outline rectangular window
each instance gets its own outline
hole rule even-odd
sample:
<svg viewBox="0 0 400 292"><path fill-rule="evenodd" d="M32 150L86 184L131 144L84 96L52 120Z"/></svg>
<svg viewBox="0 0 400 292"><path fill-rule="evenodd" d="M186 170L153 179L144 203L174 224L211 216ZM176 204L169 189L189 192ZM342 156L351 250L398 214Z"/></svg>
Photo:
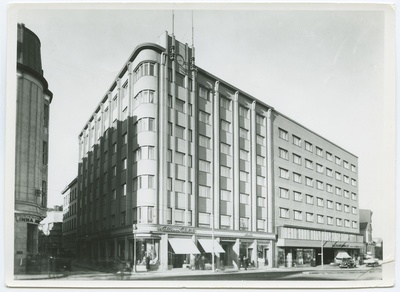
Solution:
<svg viewBox="0 0 400 292"><path fill-rule="evenodd" d="M330 161L333 161L333 157L331 153L327 152L326 153L326 159Z"/></svg>
<svg viewBox="0 0 400 292"><path fill-rule="evenodd" d="M185 191L185 181L177 179L175 179L175 191L177 192L184 193Z"/></svg>
<svg viewBox="0 0 400 292"><path fill-rule="evenodd" d="M180 126L176 125L175 130L175 135L176 137L184 140L185 138L185 128Z"/></svg>
<svg viewBox="0 0 400 292"><path fill-rule="evenodd" d="M209 173L210 171L210 166L211 166L210 162L202 160L199 160L199 170L205 172Z"/></svg>
<svg viewBox="0 0 400 292"><path fill-rule="evenodd" d="M350 220L346 219L345 221L344 219L344 226L348 228L350 227Z"/></svg>
<svg viewBox="0 0 400 292"><path fill-rule="evenodd" d="M279 148L279 157L284 159L287 160L288 160L288 151L282 148Z"/></svg>
<svg viewBox="0 0 400 292"><path fill-rule="evenodd" d="M324 222L324 216L323 215L319 215L318 213L317 218L317 223L323 224Z"/></svg>
<svg viewBox="0 0 400 292"><path fill-rule="evenodd" d="M338 226L342 226L342 219L340 218L336 218L336 225Z"/></svg>
<svg viewBox="0 0 400 292"><path fill-rule="evenodd" d="M231 201L232 200L231 195L231 191L227 190L221 190L221 200L227 201Z"/></svg>
<svg viewBox="0 0 400 292"><path fill-rule="evenodd" d="M280 187L279 192L281 198L289 199L289 191L288 189L281 188Z"/></svg>
<svg viewBox="0 0 400 292"><path fill-rule="evenodd" d="M231 146L222 142L221 141L220 148L221 153L225 154L230 155L230 148Z"/></svg>
<svg viewBox="0 0 400 292"><path fill-rule="evenodd" d="M324 206L324 202L323 198L318 197L317 200L317 206L323 207Z"/></svg>
<svg viewBox="0 0 400 292"><path fill-rule="evenodd" d="M323 190L324 189L323 184L324 186L323 182L317 180L317 189Z"/></svg>
<svg viewBox="0 0 400 292"><path fill-rule="evenodd" d="M345 190L343 191L344 195L345 198L349 198L350 197L349 192L348 190Z"/></svg>
<svg viewBox="0 0 400 292"><path fill-rule="evenodd" d="M340 203L336 203L336 210L338 211L342 211L342 204Z"/></svg>
<svg viewBox="0 0 400 292"><path fill-rule="evenodd" d="M185 154L180 152L175 152L175 163L181 165L185 165Z"/></svg>
<svg viewBox="0 0 400 292"><path fill-rule="evenodd" d="M202 135L199 135L199 146L200 146L210 149L210 138L207 137Z"/></svg>
<svg viewBox="0 0 400 292"><path fill-rule="evenodd" d="M239 154L239 158L243 160L248 161L249 157L249 152L245 150L241 149L240 148Z"/></svg>
<svg viewBox="0 0 400 292"><path fill-rule="evenodd" d="M261 126L265 126L265 118L262 116L258 114L256 116L256 123Z"/></svg>
<svg viewBox="0 0 400 292"><path fill-rule="evenodd" d="M220 169L221 173L221 176L229 178L231 178L231 168L224 166L221 165Z"/></svg>
<svg viewBox="0 0 400 292"><path fill-rule="evenodd" d="M292 192L294 193L294 199L295 201L300 202L302 201L302 193L296 191Z"/></svg>
<svg viewBox="0 0 400 292"><path fill-rule="evenodd" d="M249 131L243 128L239 128L239 134L240 138L247 139L248 139L248 135Z"/></svg>
<svg viewBox="0 0 400 292"><path fill-rule="evenodd" d="M289 140L289 136L287 131L284 130L279 128L279 137L284 140L288 141Z"/></svg>
<svg viewBox="0 0 400 292"><path fill-rule="evenodd" d="M343 160L343 166L345 169L349 169L349 163L347 161Z"/></svg>
<svg viewBox="0 0 400 292"><path fill-rule="evenodd" d="M121 222L121 226L124 226L126 223L126 211L122 211L120 216Z"/></svg>
<svg viewBox="0 0 400 292"><path fill-rule="evenodd" d="M349 182L349 177L345 175L343 177L344 182L348 184Z"/></svg>
<svg viewBox="0 0 400 292"><path fill-rule="evenodd" d="M313 179L309 177L306 177L306 185L312 187L313 187Z"/></svg>
<svg viewBox="0 0 400 292"><path fill-rule="evenodd" d="M326 185L326 189L329 193L333 193L333 189L332 185L328 184Z"/></svg>
<svg viewBox="0 0 400 292"><path fill-rule="evenodd" d="M281 208L279 209L280 211L280 217L283 218L289 218L289 209L285 208Z"/></svg>
<svg viewBox="0 0 400 292"><path fill-rule="evenodd" d="M312 152L313 150L312 144L307 141L305 141L305 149L308 151Z"/></svg>
<svg viewBox="0 0 400 292"><path fill-rule="evenodd" d="M227 132L230 132L231 131L230 126L232 125L228 122L224 120L221 120L221 129Z"/></svg>
<svg viewBox="0 0 400 292"><path fill-rule="evenodd" d="M333 209L333 201L329 200L327 200L327 208L329 209Z"/></svg>
<svg viewBox="0 0 400 292"><path fill-rule="evenodd" d="M210 114L200 110L199 113L199 121L207 124L210 124Z"/></svg>
<svg viewBox="0 0 400 292"><path fill-rule="evenodd" d="M116 200L117 194L117 193L116 189L113 189L112 192L112 200Z"/></svg>
<svg viewBox="0 0 400 292"><path fill-rule="evenodd" d="M224 97L220 95L220 105L222 108L226 108L225 109L230 111L231 109L231 101L225 97Z"/></svg>
<svg viewBox="0 0 400 292"><path fill-rule="evenodd" d="M263 136L259 135L257 135L256 138L256 143L260 145L264 145L264 140L265 140Z"/></svg>
<svg viewBox="0 0 400 292"><path fill-rule="evenodd" d="M300 211L294 210L294 219L297 220L302 220L302 212Z"/></svg>
<svg viewBox="0 0 400 292"><path fill-rule="evenodd" d="M357 184L356 185L356 180L355 179L351 179L351 184L352 186L356 186Z"/></svg>
<svg viewBox="0 0 400 292"><path fill-rule="evenodd" d="M301 177L301 175L297 173L293 173L293 181L299 183L301 183L302 182Z"/></svg>
<svg viewBox="0 0 400 292"><path fill-rule="evenodd" d="M301 156L297 155L298 154L293 154L293 162L296 164L301 165Z"/></svg>
<svg viewBox="0 0 400 292"><path fill-rule="evenodd" d="M344 212L349 213L350 211L350 206L348 205L344 205Z"/></svg>
<svg viewBox="0 0 400 292"><path fill-rule="evenodd" d="M43 141L43 146L42 161L43 165L47 165L48 163L48 146L47 142Z"/></svg>
<svg viewBox="0 0 400 292"><path fill-rule="evenodd" d="M352 228L355 229L356 229L358 224L357 225L357 221L352 221Z"/></svg>
<svg viewBox="0 0 400 292"><path fill-rule="evenodd" d="M313 169L313 162L311 160L305 159L305 164L306 168L311 169Z"/></svg>
<svg viewBox="0 0 400 292"><path fill-rule="evenodd" d="M321 157L323 157L323 150L321 148L317 147L316 148L316 154Z"/></svg>
<svg viewBox="0 0 400 292"><path fill-rule="evenodd" d="M249 204L249 196L250 195L241 193L240 196L240 203L243 204Z"/></svg>
<svg viewBox="0 0 400 292"><path fill-rule="evenodd" d="M309 204L314 204L314 200L313 196L309 195L306 195L306 203Z"/></svg>
<svg viewBox="0 0 400 292"><path fill-rule="evenodd" d="M173 124L170 122L168 122L168 135L172 136L173 134Z"/></svg>
<svg viewBox="0 0 400 292"><path fill-rule="evenodd" d="M201 86L199 86L199 96L204 99L208 101L210 101L209 90Z"/></svg>
<svg viewBox="0 0 400 292"><path fill-rule="evenodd" d="M316 164L316 168L317 172L322 173L323 173L324 169L322 165L318 164Z"/></svg>
<svg viewBox="0 0 400 292"><path fill-rule="evenodd" d="M337 187L335 187L335 193L336 195L341 196L341 189Z"/></svg>
<svg viewBox="0 0 400 292"><path fill-rule="evenodd" d="M201 197L210 198L211 196L211 188L207 186L199 185L199 196Z"/></svg>
<svg viewBox="0 0 400 292"><path fill-rule="evenodd" d="M356 207L352 207L352 214L357 214L357 208Z"/></svg>
<svg viewBox="0 0 400 292"><path fill-rule="evenodd" d="M248 119L249 114L249 110L248 109L241 106L239 106L239 115L244 118Z"/></svg>
<svg viewBox="0 0 400 292"><path fill-rule="evenodd" d="M285 179L289 179L289 171L285 169L281 168L279 169L280 173L280 177Z"/></svg>
<svg viewBox="0 0 400 292"><path fill-rule="evenodd" d="M335 172L335 176L336 180L341 180L341 174L339 172Z"/></svg>
<svg viewBox="0 0 400 292"><path fill-rule="evenodd" d="M240 176L240 180L244 182L249 182L249 173L244 171L240 171L239 174Z"/></svg>
<svg viewBox="0 0 400 292"><path fill-rule="evenodd" d="M314 214L312 213L306 213L306 221L309 222L313 222L314 220Z"/></svg>
<svg viewBox="0 0 400 292"><path fill-rule="evenodd" d="M333 177L333 173L332 169L326 168L326 170L327 176L332 177Z"/></svg>
<svg viewBox="0 0 400 292"><path fill-rule="evenodd" d="M333 225L333 217L328 216L327 219L327 224L329 225Z"/></svg>
<svg viewBox="0 0 400 292"><path fill-rule="evenodd" d="M356 172L356 166L352 164L351 166L351 170L352 172Z"/></svg>
<svg viewBox="0 0 400 292"><path fill-rule="evenodd" d="M341 159L339 157L335 156L335 162L337 165L341 165Z"/></svg>
<svg viewBox="0 0 400 292"><path fill-rule="evenodd" d="M122 170L125 170L127 166L127 160L125 157L122 161Z"/></svg>
<svg viewBox="0 0 400 292"><path fill-rule="evenodd" d="M185 101L181 100L177 98L175 100L175 109L180 112L185 113Z"/></svg>
<svg viewBox="0 0 400 292"><path fill-rule="evenodd" d="M301 147L301 138L297 137L298 136L293 135L293 144L297 146Z"/></svg>

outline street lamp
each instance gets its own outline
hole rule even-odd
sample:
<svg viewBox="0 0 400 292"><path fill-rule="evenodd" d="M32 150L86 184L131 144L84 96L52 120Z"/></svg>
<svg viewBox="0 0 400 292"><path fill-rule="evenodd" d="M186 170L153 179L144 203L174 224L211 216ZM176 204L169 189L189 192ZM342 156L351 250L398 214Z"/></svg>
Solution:
<svg viewBox="0 0 400 292"><path fill-rule="evenodd" d="M137 224L133 224L133 260L134 264L133 265L133 270L135 274L136 272L136 236L135 236L137 228Z"/></svg>

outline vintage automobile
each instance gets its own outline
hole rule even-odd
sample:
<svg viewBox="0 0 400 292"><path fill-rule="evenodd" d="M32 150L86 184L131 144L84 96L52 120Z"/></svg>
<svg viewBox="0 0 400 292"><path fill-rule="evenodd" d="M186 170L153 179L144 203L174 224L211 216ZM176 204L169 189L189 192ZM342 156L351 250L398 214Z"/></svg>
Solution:
<svg viewBox="0 0 400 292"><path fill-rule="evenodd" d="M354 260L350 258L351 259L343 259L341 263L339 265L340 268L356 268L356 264Z"/></svg>
<svg viewBox="0 0 400 292"><path fill-rule="evenodd" d="M364 264L365 263L367 267L375 267L379 266L379 262L378 259L374 258L371 258L364 260Z"/></svg>

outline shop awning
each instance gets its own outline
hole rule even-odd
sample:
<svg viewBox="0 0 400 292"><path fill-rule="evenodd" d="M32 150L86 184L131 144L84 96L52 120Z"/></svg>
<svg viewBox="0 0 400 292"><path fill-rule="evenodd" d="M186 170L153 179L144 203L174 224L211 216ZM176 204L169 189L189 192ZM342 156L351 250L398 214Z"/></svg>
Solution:
<svg viewBox="0 0 400 292"><path fill-rule="evenodd" d="M169 241L173 250L175 254L200 254L200 252L192 240L188 238L170 238Z"/></svg>
<svg viewBox="0 0 400 292"><path fill-rule="evenodd" d="M217 240L212 241L212 239L200 239L198 240L201 245L206 253L212 253L214 250L214 253L225 253L224 249L221 246L218 242ZM213 241L214 243L214 248L213 245Z"/></svg>

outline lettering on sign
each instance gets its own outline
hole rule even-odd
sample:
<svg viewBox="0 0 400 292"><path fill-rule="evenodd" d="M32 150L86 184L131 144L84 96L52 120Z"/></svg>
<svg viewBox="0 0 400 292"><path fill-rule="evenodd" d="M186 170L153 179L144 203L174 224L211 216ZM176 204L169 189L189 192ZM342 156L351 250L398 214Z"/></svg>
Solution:
<svg viewBox="0 0 400 292"><path fill-rule="evenodd" d="M166 232L183 233L192 233L194 232L194 228L180 227L162 226L160 228L159 226L157 230L162 232Z"/></svg>
<svg viewBox="0 0 400 292"><path fill-rule="evenodd" d="M25 215L17 215L16 217L16 221L19 221L31 223L40 223L41 219L35 216Z"/></svg>

